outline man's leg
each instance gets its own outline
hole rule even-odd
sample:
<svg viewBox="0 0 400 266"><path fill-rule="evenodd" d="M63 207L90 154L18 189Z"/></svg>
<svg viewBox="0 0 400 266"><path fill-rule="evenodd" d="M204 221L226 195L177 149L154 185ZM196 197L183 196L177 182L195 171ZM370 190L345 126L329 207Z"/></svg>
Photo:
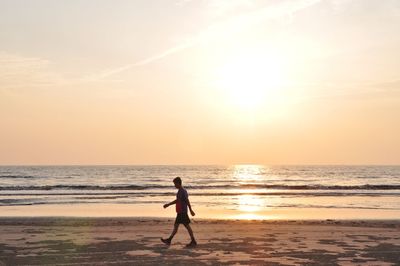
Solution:
<svg viewBox="0 0 400 266"><path fill-rule="evenodd" d="M169 238L165 239L161 238L161 241L166 244L169 245L171 244L171 241L177 232L178 230L179 224L174 224L174 228Z"/></svg>
<svg viewBox="0 0 400 266"><path fill-rule="evenodd" d="M191 239L192 242L196 242L196 240L195 240L193 232L190 226L190 224L184 224L184 225L188 231L189 235L190 235Z"/></svg>
<svg viewBox="0 0 400 266"><path fill-rule="evenodd" d="M179 227L179 224L174 224L174 228L169 238L167 238L171 241L177 232Z"/></svg>

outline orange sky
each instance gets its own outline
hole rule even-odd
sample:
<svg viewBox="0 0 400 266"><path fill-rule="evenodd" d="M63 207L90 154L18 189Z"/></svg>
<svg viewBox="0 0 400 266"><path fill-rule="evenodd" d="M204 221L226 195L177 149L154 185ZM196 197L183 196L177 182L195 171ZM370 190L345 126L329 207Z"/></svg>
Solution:
<svg viewBox="0 0 400 266"><path fill-rule="evenodd" d="M400 54L398 50L400 43L400 4L396 1L341 0L257 1L245 0L167 1L62 1L39 0L30 2L16 1L0 1L0 164L223 164L246 163L273 164L400 164Z"/></svg>

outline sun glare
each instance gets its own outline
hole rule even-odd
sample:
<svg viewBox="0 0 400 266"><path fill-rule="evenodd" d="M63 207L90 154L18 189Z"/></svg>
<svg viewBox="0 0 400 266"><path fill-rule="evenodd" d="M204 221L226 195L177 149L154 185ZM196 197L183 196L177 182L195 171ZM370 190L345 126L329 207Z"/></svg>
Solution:
<svg viewBox="0 0 400 266"><path fill-rule="evenodd" d="M259 55L248 53L229 60L217 70L217 85L218 87L229 104L243 111L250 111L258 109L265 105L272 104L274 100L278 95L284 80L283 73L282 62L277 56L271 55Z"/></svg>

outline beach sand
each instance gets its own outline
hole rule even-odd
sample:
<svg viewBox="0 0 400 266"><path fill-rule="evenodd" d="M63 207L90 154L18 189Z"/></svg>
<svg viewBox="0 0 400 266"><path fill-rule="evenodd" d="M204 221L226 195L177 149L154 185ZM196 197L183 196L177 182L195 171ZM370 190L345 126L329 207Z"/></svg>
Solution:
<svg viewBox="0 0 400 266"><path fill-rule="evenodd" d="M198 240L198 246L190 249L184 247L190 240L185 228L181 226L171 246L167 246L160 242L160 237L168 237L173 227L173 219L133 218L65 218L49 217L23 218L0 218L0 265L141 265L250 265L400 265L400 221L344 220L319 220L287 221L282 220L266 221L232 220L193 220L192 227Z"/></svg>

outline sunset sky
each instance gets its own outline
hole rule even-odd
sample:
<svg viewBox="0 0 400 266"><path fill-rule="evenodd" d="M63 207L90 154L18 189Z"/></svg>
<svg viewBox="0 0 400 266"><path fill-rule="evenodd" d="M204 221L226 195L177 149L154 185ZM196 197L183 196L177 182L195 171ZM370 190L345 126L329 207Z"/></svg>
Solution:
<svg viewBox="0 0 400 266"><path fill-rule="evenodd" d="M288 1L268 0L139 0L125 1L85 0L44 1L0 0L0 164L230 164L245 163L268 164L400 164L400 0L296 0Z"/></svg>

